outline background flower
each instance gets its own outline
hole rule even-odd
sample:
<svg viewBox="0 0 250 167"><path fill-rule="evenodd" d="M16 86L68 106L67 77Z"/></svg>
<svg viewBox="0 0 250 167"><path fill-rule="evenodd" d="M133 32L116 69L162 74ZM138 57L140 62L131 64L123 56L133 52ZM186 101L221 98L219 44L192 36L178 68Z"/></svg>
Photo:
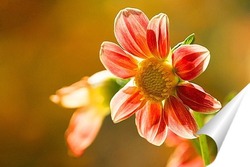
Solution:
<svg viewBox="0 0 250 167"><path fill-rule="evenodd" d="M167 147L169 147L174 148L174 149L169 158L167 161L166 167L171 167L175 166L182 167L203 167L205 166L202 158L196 147L197 145L194 144L195 141L182 138L171 132L170 132L168 137L165 143Z"/></svg>
<svg viewBox="0 0 250 167"><path fill-rule="evenodd" d="M78 108L73 115L70 121L69 126L65 134L67 143L70 153L74 156L78 157L82 155L86 149L86 148L90 146L96 137L101 127L104 118L110 113L109 106L109 100L113 95L119 88L119 86L113 78L115 78L107 71L102 71L95 74L90 77L86 77L79 81L67 87L62 88L57 91L55 95L50 96L51 101L55 103L59 104L66 108Z"/></svg>

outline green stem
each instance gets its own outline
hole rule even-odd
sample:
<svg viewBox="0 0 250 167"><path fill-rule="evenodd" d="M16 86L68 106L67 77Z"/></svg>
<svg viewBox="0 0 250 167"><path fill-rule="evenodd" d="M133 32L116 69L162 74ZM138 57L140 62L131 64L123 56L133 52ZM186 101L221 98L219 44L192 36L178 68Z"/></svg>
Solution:
<svg viewBox="0 0 250 167"><path fill-rule="evenodd" d="M208 147L206 135L200 135L199 138L200 149L201 153L204 163L206 166L210 164L211 163L209 150ZM199 128L203 127L204 123L204 115L197 113L194 114L194 115Z"/></svg>

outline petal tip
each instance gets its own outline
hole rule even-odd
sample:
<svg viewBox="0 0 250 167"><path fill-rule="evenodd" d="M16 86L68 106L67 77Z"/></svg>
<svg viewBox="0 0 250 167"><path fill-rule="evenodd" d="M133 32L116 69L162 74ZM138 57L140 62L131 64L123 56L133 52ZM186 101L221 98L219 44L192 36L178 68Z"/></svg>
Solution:
<svg viewBox="0 0 250 167"><path fill-rule="evenodd" d="M57 95L52 95L49 97L50 101L51 101L56 104L58 104L60 101L60 97Z"/></svg>
<svg viewBox="0 0 250 167"><path fill-rule="evenodd" d="M111 118L114 124L115 122L115 124L120 122L122 121L118 119L117 115L113 112L111 112Z"/></svg>

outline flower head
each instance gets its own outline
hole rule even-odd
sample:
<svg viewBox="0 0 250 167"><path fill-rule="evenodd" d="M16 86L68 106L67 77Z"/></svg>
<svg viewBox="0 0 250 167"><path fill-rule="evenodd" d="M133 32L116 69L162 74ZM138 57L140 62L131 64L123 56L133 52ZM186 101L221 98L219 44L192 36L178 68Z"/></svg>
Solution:
<svg viewBox="0 0 250 167"><path fill-rule="evenodd" d="M122 121L135 114L136 118L136 123L139 134L150 142L156 145L160 145L166 140L168 128L169 129L180 136L187 138L193 138L197 128L196 123L190 111L190 108L199 112L208 113L216 111L221 108L221 103L207 93L199 86L189 82L201 74L207 67L210 56L209 51L204 47L196 44L188 45L183 45L172 51L171 50L169 36L169 23L167 15L162 13L154 16L150 21L143 12L137 9L127 8L120 11L116 17L114 26L115 32L115 37L120 45L110 42L103 42L100 51L100 58L105 68L118 77L125 79L130 78L130 82L121 89L111 100L111 114L112 118L115 123Z"/></svg>
<svg viewBox="0 0 250 167"><path fill-rule="evenodd" d="M51 101L57 104L59 104L66 108L78 108L71 118L68 129L67 129L65 134L67 143L69 150L72 155L77 157L82 155L86 148L93 142L99 131L102 124L103 120L110 112L109 105L109 101L116 91L118 91L119 87L114 79L113 80L114 76L107 71L101 71L89 77L85 77L81 80L69 86L59 89L55 94L50 97Z"/></svg>

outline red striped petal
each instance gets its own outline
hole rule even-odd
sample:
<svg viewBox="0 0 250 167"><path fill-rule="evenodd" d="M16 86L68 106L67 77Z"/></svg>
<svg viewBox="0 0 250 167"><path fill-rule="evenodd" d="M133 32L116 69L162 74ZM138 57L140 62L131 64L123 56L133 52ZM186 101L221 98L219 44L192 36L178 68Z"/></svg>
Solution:
<svg viewBox="0 0 250 167"><path fill-rule="evenodd" d="M141 58L146 58L150 53L149 49L147 45L146 36L146 32L147 26L149 21L146 15L141 11L137 9L130 8L126 8L126 9L121 10L116 17L114 26L115 28L115 35L118 42L125 50L132 54Z"/></svg>
<svg viewBox="0 0 250 167"><path fill-rule="evenodd" d="M136 123L139 134L149 142L153 144L158 146L162 144L166 139L168 130L166 124L164 120L163 114L162 105L161 103L156 103L146 102L146 104L136 112Z"/></svg>
<svg viewBox="0 0 250 167"><path fill-rule="evenodd" d="M197 126L195 121L191 114L188 110L184 105L181 100L173 96L171 96L166 100L164 108L165 112L165 118L171 131L172 131L179 136L184 138L188 138L190 139L195 138L195 134L197 130Z"/></svg>
<svg viewBox="0 0 250 167"><path fill-rule="evenodd" d="M170 50L169 31L168 24L169 26L169 21L167 15L163 14L158 14L160 15L157 15L151 19L147 28L147 40L148 46L150 50L153 55L159 58L165 58L168 54Z"/></svg>
<svg viewBox="0 0 250 167"><path fill-rule="evenodd" d="M184 80L191 80L195 78L201 74L207 68L210 58L210 54L208 50L204 47L199 45L194 44L192 45L183 45L176 49L172 55L173 65L175 69L175 71L179 76L181 78Z"/></svg>
<svg viewBox="0 0 250 167"><path fill-rule="evenodd" d="M117 76L121 78L129 78L135 75L136 73L137 65L138 61L134 58L131 56L127 54L117 45L111 42L106 42L102 43L100 51L100 59L102 63L105 67L107 69L112 73Z"/></svg>
<svg viewBox="0 0 250 167"><path fill-rule="evenodd" d="M138 87L133 86L133 82L132 80L127 84L120 90L116 93L112 99L110 104L111 110L111 114L112 120L116 123L117 123L126 119L132 115L134 114L134 113L141 104L141 100L142 96L139 92L137 88Z"/></svg>
<svg viewBox="0 0 250 167"><path fill-rule="evenodd" d="M104 118L105 117L99 114L94 110L90 108L86 108L86 110L82 108L83 109L81 109L74 113L70 121L69 126L65 134L68 147L70 152L73 156L78 157L82 155L87 147L89 147L96 137L99 131L103 121Z"/></svg>
<svg viewBox="0 0 250 167"><path fill-rule="evenodd" d="M209 113L214 112L220 109L221 107L221 103L209 94L205 92L203 88L193 83L185 83L178 85L176 91L177 89L177 94L179 98L183 101L183 103L190 107L192 109L198 112Z"/></svg>

